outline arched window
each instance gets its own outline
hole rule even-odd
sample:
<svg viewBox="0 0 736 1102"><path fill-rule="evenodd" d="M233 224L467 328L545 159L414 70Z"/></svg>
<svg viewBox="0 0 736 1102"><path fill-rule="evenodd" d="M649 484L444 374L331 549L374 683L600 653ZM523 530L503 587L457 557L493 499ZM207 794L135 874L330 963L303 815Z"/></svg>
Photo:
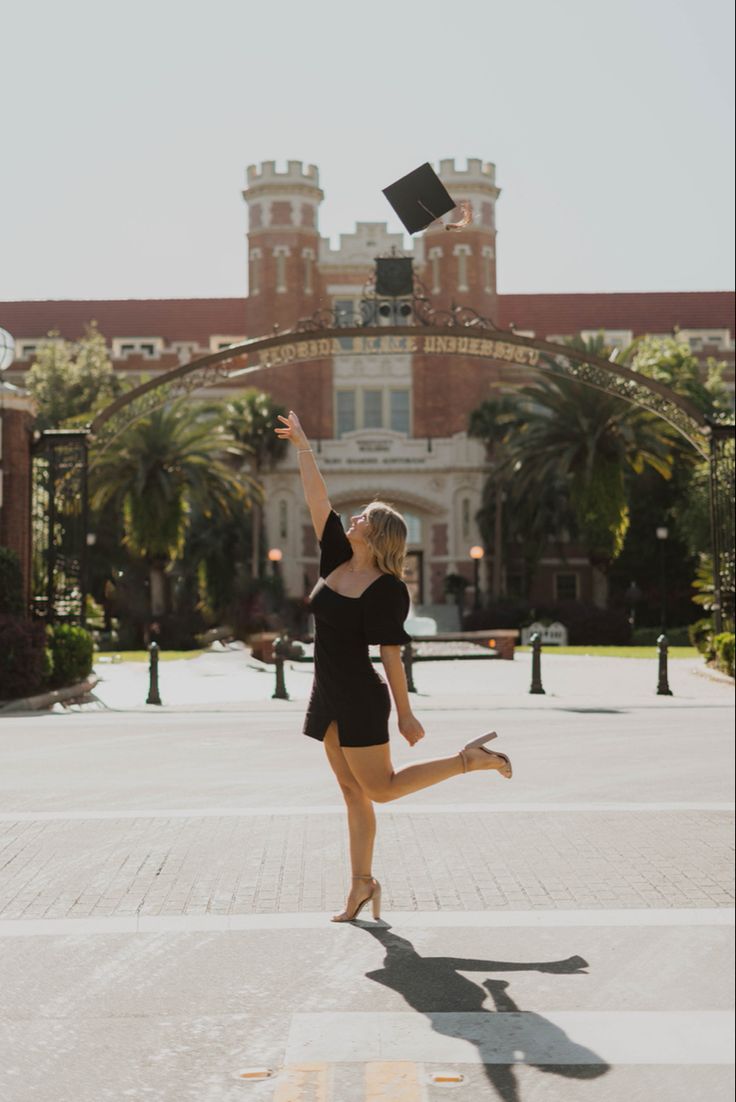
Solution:
<svg viewBox="0 0 736 1102"><path fill-rule="evenodd" d="M275 276L276 292L283 293L287 291L287 272L286 261L290 251L287 246L277 246L273 251L275 262Z"/></svg>
<svg viewBox="0 0 736 1102"><path fill-rule="evenodd" d="M482 266L484 289L487 292L492 292L494 288L493 285L493 258L494 252L492 246L485 246L482 251Z"/></svg>
<svg viewBox="0 0 736 1102"><path fill-rule="evenodd" d="M470 498L464 497L461 502L461 529L463 541L467 541L470 537Z"/></svg>
<svg viewBox="0 0 736 1102"><path fill-rule="evenodd" d="M457 258L457 291L466 293L469 289L469 269L468 258L471 252L470 246L464 245L457 245L453 251Z"/></svg>
<svg viewBox="0 0 736 1102"><path fill-rule="evenodd" d="M306 294L312 294L314 289L313 282L314 261L315 257L314 251L310 248L306 248L302 250L302 254L304 269L304 282L303 289Z"/></svg>
<svg viewBox="0 0 736 1102"><path fill-rule="evenodd" d="M441 265L442 249L436 247L429 250L429 258L431 274L432 293L439 293L441 289Z"/></svg>
<svg viewBox="0 0 736 1102"><path fill-rule="evenodd" d="M260 294L262 277L261 274L261 266L262 254L260 249L254 248L250 253L251 266L250 273L250 281L249 294Z"/></svg>

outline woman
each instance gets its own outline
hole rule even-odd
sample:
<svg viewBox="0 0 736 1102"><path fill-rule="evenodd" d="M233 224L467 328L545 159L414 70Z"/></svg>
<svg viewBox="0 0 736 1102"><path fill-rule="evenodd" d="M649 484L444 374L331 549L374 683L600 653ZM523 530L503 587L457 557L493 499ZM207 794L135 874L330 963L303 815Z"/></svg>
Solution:
<svg viewBox="0 0 736 1102"><path fill-rule="evenodd" d="M340 785L347 807L353 882L344 911L332 918L335 922L353 921L370 900L374 918L380 918L381 887L371 873L376 824L372 801L384 803L465 772L493 768L509 779L512 774L510 759L487 749L483 744L496 737L495 731L480 737L451 757L424 761L393 771L389 749L388 719L391 705L389 689L369 660L368 644L380 644L380 654L397 711L399 731L413 747L425 734L411 710L399 647L411 640L403 627L410 605L408 590L402 579L407 531L403 518L391 506L375 500L363 512L352 517L347 534L331 505L313 451L293 410L274 431L296 447L305 496L321 551L319 579L310 597L315 623L315 678L304 726L305 735L323 741L328 759Z"/></svg>

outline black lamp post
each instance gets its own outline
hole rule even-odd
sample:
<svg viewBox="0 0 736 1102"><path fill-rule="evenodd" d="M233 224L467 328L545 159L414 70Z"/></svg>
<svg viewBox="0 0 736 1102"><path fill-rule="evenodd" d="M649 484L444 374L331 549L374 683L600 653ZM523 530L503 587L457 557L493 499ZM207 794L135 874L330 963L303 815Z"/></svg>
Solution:
<svg viewBox="0 0 736 1102"><path fill-rule="evenodd" d="M268 558L272 565L273 574L275 578L280 578L281 562L284 554L280 548L271 548L268 552Z"/></svg>
<svg viewBox="0 0 736 1102"><path fill-rule="evenodd" d="M470 548L469 553L474 565L474 610L477 611L481 608L480 595L480 583L479 579L480 571L480 563L484 556L484 550L482 546L476 545Z"/></svg>
<svg viewBox="0 0 736 1102"><path fill-rule="evenodd" d="M666 630L667 610L667 590L666 567L666 542L670 533L666 526L661 526L656 528L656 536L660 543L660 573L661 595L661 630L663 634Z"/></svg>

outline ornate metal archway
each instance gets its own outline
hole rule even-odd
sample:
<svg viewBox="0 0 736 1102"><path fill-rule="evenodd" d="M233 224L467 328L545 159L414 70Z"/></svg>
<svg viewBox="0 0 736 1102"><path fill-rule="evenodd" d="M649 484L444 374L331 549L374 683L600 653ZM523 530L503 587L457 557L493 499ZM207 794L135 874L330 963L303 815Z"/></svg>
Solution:
<svg viewBox="0 0 736 1102"><path fill-rule="evenodd" d="M530 368L542 372L556 370L585 385L613 394L666 420L710 465L712 546L716 597L716 627L733 601L733 532L732 511L734 484L734 425L712 425L692 402L658 382L617 363L574 346L526 337L510 329L503 329L468 307L454 306L445 311L435 310L420 282L415 280L413 295L395 299L380 298L370 286L362 305L360 325L329 310L299 321L293 330L252 339L197 359L144 382L118 398L96 416L89 428L92 466L108 445L130 424L175 398L223 383L246 382L250 376L288 364L321 360L337 355L377 355L386 353L446 357L456 356L511 365L527 381Z"/></svg>

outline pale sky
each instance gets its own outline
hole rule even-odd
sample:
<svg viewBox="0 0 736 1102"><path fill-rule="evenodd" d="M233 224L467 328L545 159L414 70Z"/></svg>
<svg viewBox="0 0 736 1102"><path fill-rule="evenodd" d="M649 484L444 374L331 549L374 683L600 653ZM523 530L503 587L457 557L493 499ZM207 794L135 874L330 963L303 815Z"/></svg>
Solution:
<svg viewBox="0 0 736 1102"><path fill-rule="evenodd" d="M400 228L380 189L423 162L476 157L495 163L502 193L497 205L499 291L726 290L734 285L733 0L467 0L457 6L432 0L124 0L4 0L0 25L0 99L2 147L0 178L0 299L238 296L246 293L246 208L241 195L248 163L294 159L318 165L325 195L319 229L335 243L359 221L386 222L393 233Z"/></svg>

